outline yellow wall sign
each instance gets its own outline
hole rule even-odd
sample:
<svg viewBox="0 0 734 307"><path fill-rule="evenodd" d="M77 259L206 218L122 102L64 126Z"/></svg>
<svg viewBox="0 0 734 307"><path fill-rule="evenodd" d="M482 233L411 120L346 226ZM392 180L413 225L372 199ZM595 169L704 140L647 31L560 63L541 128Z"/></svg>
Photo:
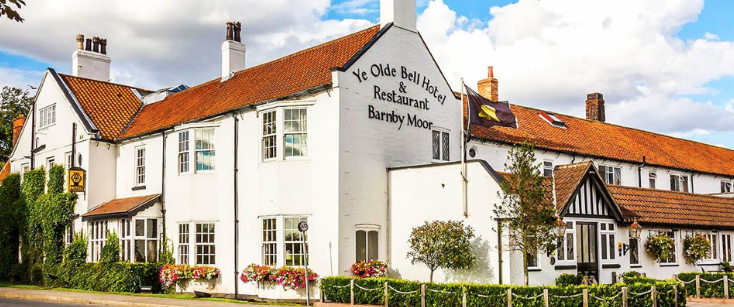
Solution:
<svg viewBox="0 0 734 307"><path fill-rule="evenodd" d="M78 167L74 167L69 169L68 174L68 192L85 192L85 170Z"/></svg>

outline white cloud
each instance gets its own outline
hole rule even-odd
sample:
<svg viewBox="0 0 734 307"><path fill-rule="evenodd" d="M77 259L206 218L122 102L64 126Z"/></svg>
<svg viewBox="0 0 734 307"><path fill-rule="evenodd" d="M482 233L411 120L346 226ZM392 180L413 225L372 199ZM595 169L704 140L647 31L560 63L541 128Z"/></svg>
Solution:
<svg viewBox="0 0 734 307"><path fill-rule="evenodd" d="M68 73L72 70L70 57L75 47L75 34L82 33L88 37L97 36L108 38L108 53L112 59L112 76L114 81L133 84L141 87L154 88L181 83L192 85L216 78L220 71L221 55L220 47L225 35L225 21L238 19L243 25L243 41L247 46L247 64L252 66L367 27L371 22L364 20L321 20L330 4L329 0L292 1L288 0L231 0L209 1L187 0L135 0L123 1L101 0L75 0L71 1L35 0L22 9L24 24L0 20L0 51L23 55L52 65L59 71Z"/></svg>
<svg viewBox="0 0 734 307"><path fill-rule="evenodd" d="M36 92L32 90L28 87L38 87L44 72L40 71L24 70L0 67L0 89L5 86L16 87L23 89L28 89L32 94Z"/></svg>
<svg viewBox="0 0 734 307"><path fill-rule="evenodd" d="M350 0L337 4L333 5L328 9L336 12L340 14L349 14L364 15L379 12L379 0Z"/></svg>
<svg viewBox="0 0 734 307"><path fill-rule="evenodd" d="M514 4L490 8L491 20L478 26L476 21L458 15L440 0L434 0L419 18L418 27L455 89L461 76L472 86L487 75L486 65L494 65L495 76L500 80L500 98L514 103L539 107L580 116L584 115L584 101L587 93L603 92L607 103L607 120L614 123L667 133L683 133L696 130L719 131L734 130L734 114L712 103L691 100L685 96L716 91L705 87L706 82L734 74L734 44L710 33L699 40L683 41L675 36L682 26L696 20L703 7L703 0L660 0L648 1L626 0L522 0Z"/></svg>

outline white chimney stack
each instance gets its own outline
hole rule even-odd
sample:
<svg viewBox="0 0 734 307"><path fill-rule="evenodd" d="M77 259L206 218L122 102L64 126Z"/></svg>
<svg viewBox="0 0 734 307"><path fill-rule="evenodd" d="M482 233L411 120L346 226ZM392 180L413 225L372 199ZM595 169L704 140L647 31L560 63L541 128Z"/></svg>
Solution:
<svg viewBox="0 0 734 307"><path fill-rule="evenodd" d="M85 47L84 35L80 34L76 36L77 48L72 55L72 60L73 66L72 71L74 76L92 79L105 82L110 81L110 57L106 55L107 40L97 37L91 39L87 38Z"/></svg>
<svg viewBox="0 0 734 307"><path fill-rule="evenodd" d="M246 50L245 46L241 41L240 33L241 33L241 22L232 23L234 22L227 22L227 32L226 39L223 43L221 48L222 52L222 75L221 82L227 81L234 73L245 69L245 54Z"/></svg>
<svg viewBox="0 0 734 307"><path fill-rule="evenodd" d="M395 26L412 31L417 32L416 21L417 10L416 5L416 0L380 0L380 20L381 28L392 22Z"/></svg>

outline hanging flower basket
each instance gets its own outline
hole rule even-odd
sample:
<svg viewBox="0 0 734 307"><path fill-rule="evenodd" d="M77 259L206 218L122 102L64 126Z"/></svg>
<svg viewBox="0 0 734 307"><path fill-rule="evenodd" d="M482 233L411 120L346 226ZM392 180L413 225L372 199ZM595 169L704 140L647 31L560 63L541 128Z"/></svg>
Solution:
<svg viewBox="0 0 734 307"><path fill-rule="evenodd" d="M272 267L259 265L255 264L251 264L246 267L240 276L241 281L246 283L249 282L262 283L266 282L279 284L286 290L290 289L295 290L299 288L305 288L306 272L304 268L300 268L285 266L277 269ZM318 279L318 275L309 269L308 272L308 282L314 282Z"/></svg>
<svg viewBox="0 0 734 307"><path fill-rule="evenodd" d="M660 262L662 260L669 259L674 249L675 241L663 233L657 235L649 238L645 245L646 251L654 258L656 262Z"/></svg>
<svg viewBox="0 0 734 307"><path fill-rule="evenodd" d="M698 234L699 235L690 236L686 237L684 241L684 251L683 255L686 260L686 263L691 264L696 264L699 260L710 257L711 249L711 242L704 235Z"/></svg>

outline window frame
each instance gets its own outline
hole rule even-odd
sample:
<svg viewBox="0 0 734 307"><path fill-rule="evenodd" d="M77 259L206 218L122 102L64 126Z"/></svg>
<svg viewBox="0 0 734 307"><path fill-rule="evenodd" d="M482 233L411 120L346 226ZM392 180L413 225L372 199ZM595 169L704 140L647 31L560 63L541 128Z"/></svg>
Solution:
<svg viewBox="0 0 734 307"><path fill-rule="evenodd" d="M260 113L261 120L260 123L262 129L261 132L261 157L262 161L273 161L278 159L278 125L278 109L270 109Z"/></svg>
<svg viewBox="0 0 734 307"><path fill-rule="evenodd" d="M670 234L672 234L672 239L674 240L673 251L671 254L672 258L673 256L673 262L668 259L661 259L659 263L661 267L662 266L677 266L679 262L679 258L678 252L680 248L679 247L678 232L676 231L669 230L665 230L663 231L659 231L659 233L667 234L670 238Z"/></svg>
<svg viewBox="0 0 734 307"><path fill-rule="evenodd" d="M180 174L186 174L191 173L191 157L190 130L184 130L178 132L178 152L177 156L178 172Z"/></svg>
<svg viewBox="0 0 734 307"><path fill-rule="evenodd" d="M132 236L131 227L133 219L128 218L124 218L119 220L118 224L121 256L120 259L122 261L126 261L133 262L134 258L134 246L133 244L134 240L134 236Z"/></svg>
<svg viewBox="0 0 734 307"><path fill-rule="evenodd" d="M269 266L277 266L279 261L278 260L278 232L277 227L278 221L277 217L267 217L261 219L262 223L262 245L261 264Z"/></svg>
<svg viewBox="0 0 734 307"><path fill-rule="evenodd" d="M616 242L617 238L617 227L616 223L612 222L600 222L599 225L599 260L603 263L618 263L617 246Z"/></svg>
<svg viewBox="0 0 734 307"><path fill-rule="evenodd" d="M100 254L101 250L105 245L109 228L109 220L95 220L87 223L87 235L89 239L88 256L90 262L98 262L100 259Z"/></svg>
<svg viewBox="0 0 734 307"><path fill-rule="evenodd" d="M296 160L302 160L309 159L310 153L309 139L310 131L309 121L312 103L280 103L262 108L258 108L258 113L260 132L260 160L262 163L275 161ZM286 131L286 121L294 121L292 117L286 120L286 110L290 111L294 110L305 111L305 123L301 126L305 126L305 130L295 131ZM306 140L300 145L307 154L298 156L289 154L287 148L288 141L287 136L299 134Z"/></svg>
<svg viewBox="0 0 734 307"><path fill-rule="evenodd" d="M438 127L434 127L431 131L431 156L432 162L437 163L441 163L450 162L450 157L451 153L450 142L451 137L449 129Z"/></svg>
<svg viewBox="0 0 734 307"><path fill-rule="evenodd" d="M295 216L283 217L283 247L284 265L294 267L304 267L308 262L308 232L302 234L298 229L298 224L302 221L308 221L307 217ZM297 234L297 240L288 240L288 234L289 232ZM299 253L289 252L289 244L294 251L296 248L301 249ZM289 261L289 256L293 258ZM296 264L296 259L298 259L298 264ZM305 236L305 242L304 239L304 234Z"/></svg>
<svg viewBox="0 0 734 307"><path fill-rule="evenodd" d="M134 163L135 167L134 178L134 186L145 186L146 177L146 149L144 145L135 147Z"/></svg>
<svg viewBox="0 0 734 307"><path fill-rule="evenodd" d="M217 227L215 222L195 222L194 225L195 229L194 250L194 261L196 265L206 265L215 266L217 262L216 261L217 256L216 249L216 237L217 239L216 231ZM199 247L208 247L208 253L199 253ZM207 242L200 242L200 235L202 239L205 236L212 236L211 238L207 238ZM209 226L206 232L203 231L203 225L207 225ZM202 231L200 232L199 228L200 224L202 227ZM204 257L209 261L203 261ZM198 260L201 256L202 261Z"/></svg>
<svg viewBox="0 0 734 307"><path fill-rule="evenodd" d="M357 225L354 232L355 236L355 262L363 261L376 260L380 260L380 227L376 225ZM360 241L359 233L364 231L364 253L359 251L360 244L359 239ZM375 234L376 238L376 246L372 243L370 238L371 234ZM371 252L374 250L374 254Z"/></svg>
<svg viewBox="0 0 734 307"><path fill-rule="evenodd" d="M130 253L131 251L131 257L130 262L139 263L145 263L158 262L160 255L160 239L162 235L161 230L161 220L157 218L147 217L131 218L131 237L132 243ZM137 245L137 241L142 241L144 245L144 252L142 256L143 261L137 261L136 257ZM156 248L155 253L155 261L149 261L149 242L153 242L154 240ZM150 221L154 221L156 224L155 228L156 230L156 236L151 237L148 230ZM136 227L138 221L143 221L143 235L138 235Z"/></svg>
<svg viewBox="0 0 734 307"><path fill-rule="evenodd" d="M725 260L731 262L733 258L734 254L732 250L732 234L728 233L721 233L720 236L721 256L721 260L723 261Z"/></svg>
<svg viewBox="0 0 734 307"><path fill-rule="evenodd" d="M648 188L653 189L657 188L656 187L657 174L655 171L651 171L648 175Z"/></svg>
<svg viewBox="0 0 734 307"><path fill-rule="evenodd" d="M283 155L286 159L298 157L308 157L308 107L287 107L282 109L283 114L282 118L283 122ZM291 136L291 143L293 144L295 139L294 135L300 135L302 143L297 144L305 154L297 155L293 155L294 150L291 150L291 154L288 153L288 136ZM294 131L289 131L287 123L298 123L302 130ZM305 113L304 119L298 118L293 120L293 111L298 111L298 114ZM291 117L290 119L285 115L290 112Z"/></svg>
<svg viewBox="0 0 734 307"><path fill-rule="evenodd" d="M198 128L194 129L194 137L193 139L194 143L193 150L194 156L193 160L194 165L193 170L197 173L213 172L216 171L216 146L217 136L215 127L207 127L205 128ZM207 169L203 168L199 170L199 152L200 153L209 152L211 153L207 156L208 160L209 168ZM209 146L208 148L198 148L198 144L197 144L200 140L203 145L205 140ZM204 132L210 132L208 139L204 139ZM201 133L202 138L199 140L199 134ZM202 160L204 160L204 156L202 156Z"/></svg>
<svg viewBox="0 0 734 307"><path fill-rule="evenodd" d="M47 106L42 108L38 110L39 116L39 125L38 129L43 129L55 125L56 121L56 103Z"/></svg>
<svg viewBox="0 0 734 307"><path fill-rule="evenodd" d="M700 233L706 237L709 241L711 246L710 249L710 254L708 258L701 259L701 262L714 263L719 263L720 259L719 254L719 250L720 244L718 239L719 235L718 233L710 232Z"/></svg>
<svg viewBox="0 0 734 307"><path fill-rule="evenodd" d="M546 177L551 177L553 176L554 164L552 160L543 160L542 167L543 176Z"/></svg>
<svg viewBox="0 0 734 307"><path fill-rule="evenodd" d="M628 249L629 256L629 261L630 267L641 267L640 254L641 247L640 243L641 239L629 238L628 239L629 251ZM633 262L633 260L632 253L636 253L637 257L636 258L636 262Z"/></svg>
<svg viewBox="0 0 734 307"><path fill-rule="evenodd" d="M556 250L557 263L561 263L576 264L576 240L575 221L566 221L566 229L565 236L557 243L559 246ZM561 259L561 254L558 250L563 249L563 259ZM571 238L571 242L569 242L568 238Z"/></svg>
<svg viewBox="0 0 734 307"><path fill-rule="evenodd" d="M721 183L721 193L731 193L733 190L731 181L727 180L722 180Z"/></svg>
<svg viewBox="0 0 734 307"><path fill-rule="evenodd" d="M46 158L46 172L48 173L51 169L52 167L56 165L55 160L55 156L51 156Z"/></svg>
<svg viewBox="0 0 734 307"><path fill-rule="evenodd" d="M600 172L605 183L609 185L622 185L621 178L622 176L621 167L617 167L609 165L600 164L598 168ZM609 175L612 175L610 183Z"/></svg>
<svg viewBox="0 0 734 307"><path fill-rule="evenodd" d="M671 186L669 190L679 192L689 193L689 186L690 188L689 180L689 176L684 174L680 174L674 173L676 174L670 174L670 182Z"/></svg>
<svg viewBox="0 0 734 307"><path fill-rule="evenodd" d="M261 234L260 240L261 246L260 264L274 267L280 267L286 265L301 268L303 265L288 264L287 255L287 244L301 244L304 242L290 240L286 242L286 219L303 220L309 221L310 215L282 215L262 216L259 218L261 222L262 228L260 228ZM309 262L310 255L305 257L309 249L309 237L307 231L306 236L306 244L304 252L305 259L300 260ZM274 246L275 253L269 253L266 249L266 245ZM266 240L268 236L272 237L274 235L276 241ZM270 233L266 234L265 225L272 226L266 230ZM274 223L266 224L267 219L275 222ZM268 259L275 259L275 263L270 263ZM297 221L293 226L297 229ZM289 229L294 230L294 228ZM299 234L299 239L301 238Z"/></svg>
<svg viewBox="0 0 734 307"><path fill-rule="evenodd" d="M179 264L191 264L191 230L190 223L178 223L178 245L176 258ZM185 230L181 228L185 228Z"/></svg>

